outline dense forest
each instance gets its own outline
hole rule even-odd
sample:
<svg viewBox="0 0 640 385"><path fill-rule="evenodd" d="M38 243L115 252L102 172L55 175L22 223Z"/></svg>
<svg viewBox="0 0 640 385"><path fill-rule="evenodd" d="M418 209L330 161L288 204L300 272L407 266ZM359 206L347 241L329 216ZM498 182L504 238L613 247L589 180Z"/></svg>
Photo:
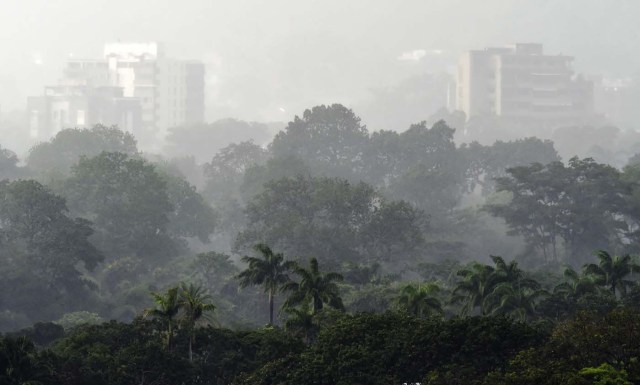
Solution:
<svg viewBox="0 0 640 385"><path fill-rule="evenodd" d="M455 129L444 120L415 123L404 131L369 131L351 109L338 104L314 107L295 117L266 147L247 140L223 147L211 142L211 153L180 157L139 152L135 137L114 127L63 130L49 141L37 144L23 160L7 148L0 152L0 384L632 384L640 381L640 167L636 156L622 169L587 158L561 159L552 141L530 137L488 145L456 142ZM199 136L216 138L224 123L183 128L170 134L174 142L196 143ZM256 129L257 125L228 120L229 126Z"/></svg>

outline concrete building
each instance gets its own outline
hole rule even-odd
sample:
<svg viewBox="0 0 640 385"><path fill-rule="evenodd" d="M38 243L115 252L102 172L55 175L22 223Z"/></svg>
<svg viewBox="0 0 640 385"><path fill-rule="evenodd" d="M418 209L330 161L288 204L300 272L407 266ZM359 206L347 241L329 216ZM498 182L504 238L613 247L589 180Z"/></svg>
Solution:
<svg viewBox="0 0 640 385"><path fill-rule="evenodd" d="M29 124L32 138L47 139L66 127L85 127L97 124L115 125L134 134L139 139L156 141L163 138L170 127L204 121L204 64L200 62L171 59L166 57L160 44L152 43L111 43L105 45L103 58L96 60L69 60L57 85L45 87L45 95L28 98Z"/></svg>
<svg viewBox="0 0 640 385"><path fill-rule="evenodd" d="M123 97L121 88L108 86L97 87L78 85L46 86L44 96L28 97L27 105L30 133L32 139L46 140L64 128L87 127L97 124L116 125L126 131L134 133L142 125L140 105L138 99Z"/></svg>
<svg viewBox="0 0 640 385"><path fill-rule="evenodd" d="M461 56L458 66L456 94L456 108L465 112L467 119L477 116L495 116L554 125L578 121L593 114L593 83L575 76L571 65L573 58L565 55L544 55L542 44L517 44L511 47L497 48L489 48L467 52Z"/></svg>

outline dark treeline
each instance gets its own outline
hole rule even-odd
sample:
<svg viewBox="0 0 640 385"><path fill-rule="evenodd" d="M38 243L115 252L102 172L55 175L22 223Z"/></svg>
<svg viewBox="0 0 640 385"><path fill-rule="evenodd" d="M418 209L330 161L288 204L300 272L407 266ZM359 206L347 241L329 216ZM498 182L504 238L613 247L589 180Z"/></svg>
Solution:
<svg viewBox="0 0 640 385"><path fill-rule="evenodd" d="M640 167L633 160L623 170L578 157L562 162L551 141L528 138L508 142L455 144L453 128L444 121L415 123L405 131L369 132L354 112L338 104L311 108L295 118L265 147L246 140L210 152L196 138L212 130L267 130L259 125L230 120L203 127L182 128L171 133L172 155L179 143L198 144L197 157L176 158L139 152L134 137L113 127L63 130L49 141L34 146L22 162L7 148L0 155L0 331L8 334L0 342L0 368L15 367L5 377L18 384L31 379L45 383L214 383L323 383L332 384L418 382L434 384L590 383L603 378L622 384L640 379L635 342L620 348L620 332L634 342L636 330L621 330L625 322L637 322L640 303L638 236L640 225ZM595 344L604 347L593 354L583 348ZM549 367L541 357L553 357L557 366Z"/></svg>

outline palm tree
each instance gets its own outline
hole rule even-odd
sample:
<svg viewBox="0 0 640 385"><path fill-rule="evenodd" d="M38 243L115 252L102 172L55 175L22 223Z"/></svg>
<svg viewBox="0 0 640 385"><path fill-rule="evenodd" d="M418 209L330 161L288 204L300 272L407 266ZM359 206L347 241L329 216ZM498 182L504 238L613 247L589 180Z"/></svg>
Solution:
<svg viewBox="0 0 640 385"><path fill-rule="evenodd" d="M53 368L46 361L42 359L34 343L24 336L14 338L8 337L0 338L0 378L0 384L41 384L54 383Z"/></svg>
<svg viewBox="0 0 640 385"><path fill-rule="evenodd" d="M248 264L248 268L240 273L237 277L239 279L241 287L246 287L252 285L262 285L269 298L269 324L273 326L273 318L274 298L277 291L281 286L289 280L287 273L295 267L295 263L291 261L284 261L284 256L280 253L276 254L265 244L256 244L254 248L262 254L262 258L258 258L246 256L242 257L242 261Z"/></svg>
<svg viewBox="0 0 640 385"><path fill-rule="evenodd" d="M618 256L613 257L607 252L603 250L599 250L596 254L599 260L599 264L589 264L585 265L584 270L586 274L592 274L598 277L598 283L609 288L609 289L615 296L617 292L623 295L627 293L627 288L633 286L635 282L624 279L639 267L632 262L630 255Z"/></svg>
<svg viewBox="0 0 640 385"><path fill-rule="evenodd" d="M563 295L566 300L575 301L587 294L595 294L599 291L598 284L598 277L592 274L580 274L568 266L564 272L565 282L564 282L554 287L554 292Z"/></svg>
<svg viewBox="0 0 640 385"><path fill-rule="evenodd" d="M178 295L178 287L170 287L165 294L163 294L152 292L151 294L156 305L155 308L146 309L144 312L144 317L152 317L161 320L167 324L167 336L166 345L167 349L170 349L173 336L173 329L174 319L180 311L181 305Z"/></svg>
<svg viewBox="0 0 640 385"><path fill-rule="evenodd" d="M290 315L285 322L285 329L288 331L298 335L302 335L304 342L308 344L312 342L319 327L314 317L309 308L309 303L304 303L298 308L294 307L290 307L283 309Z"/></svg>
<svg viewBox="0 0 640 385"><path fill-rule="evenodd" d="M193 354L192 347L195 342L195 329L198 323L204 320L208 320L208 313L213 312L216 308L210 301L212 297L204 292L202 287L191 284L187 285L184 282L181 286L180 297L180 304L183 310L182 319L189 332L189 360L193 361Z"/></svg>
<svg viewBox="0 0 640 385"><path fill-rule="evenodd" d="M423 285L415 285L411 284L407 285L401 290L400 294L396 299L396 303L400 309L417 317L427 317L435 313L442 315L443 311L441 303L438 299L432 296L440 291L440 289L438 285L431 283Z"/></svg>
<svg viewBox="0 0 640 385"><path fill-rule="evenodd" d="M495 265L494 278L495 282L507 282L516 286L516 288L528 288L535 289L539 288L539 283L533 279L527 277L525 271L519 268L517 262L513 260L508 263L507 264L501 256L490 256Z"/></svg>
<svg viewBox="0 0 640 385"><path fill-rule="evenodd" d="M499 277L494 274L495 268L475 262L467 268L458 271L457 275L463 278L462 281L458 282L452 293L451 303L464 302L462 313L466 314L474 308L479 307L482 315L486 315L487 311L486 300L493 290L496 284L499 283Z"/></svg>
<svg viewBox="0 0 640 385"><path fill-rule="evenodd" d="M539 298L547 293L545 290L535 289L528 287L520 287L508 282L502 282L497 285L487 299L488 306L491 310L491 314L506 314L515 316L515 318L523 322L526 321L528 316L534 316L536 313L536 304Z"/></svg>
<svg viewBox="0 0 640 385"><path fill-rule="evenodd" d="M320 272L317 259L313 257L310 261L310 267L308 270L299 266L294 267L294 271L300 278L300 282L288 282L283 287L283 291L287 291L292 292L284 304L284 308L289 308L305 302L310 303L312 307L312 314L315 314L322 309L325 303L336 309L344 310L344 306L342 302L336 282L343 279L342 275L333 272L325 273Z"/></svg>

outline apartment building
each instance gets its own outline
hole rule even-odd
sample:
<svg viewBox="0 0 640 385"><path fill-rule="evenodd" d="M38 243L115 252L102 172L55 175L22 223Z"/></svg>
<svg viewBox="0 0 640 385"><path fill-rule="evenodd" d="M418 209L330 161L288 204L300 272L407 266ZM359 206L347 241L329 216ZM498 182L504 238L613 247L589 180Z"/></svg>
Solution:
<svg viewBox="0 0 640 385"><path fill-rule="evenodd" d="M465 112L467 119L477 116L495 116L554 125L572 122L593 114L593 83L575 75L572 66L573 57L564 55L544 55L542 44L516 44L510 47L488 48L466 52L460 58L458 66L456 94L456 108Z"/></svg>
<svg viewBox="0 0 640 385"><path fill-rule="evenodd" d="M47 139L66 127L86 127L96 124L115 125L140 137L163 138L170 127L204 121L204 64L200 62L173 59L165 56L162 46L156 42L146 43L118 43L105 44L103 58L87 60L69 60L57 85L45 87L44 95L28 98L29 124L32 138Z"/></svg>

